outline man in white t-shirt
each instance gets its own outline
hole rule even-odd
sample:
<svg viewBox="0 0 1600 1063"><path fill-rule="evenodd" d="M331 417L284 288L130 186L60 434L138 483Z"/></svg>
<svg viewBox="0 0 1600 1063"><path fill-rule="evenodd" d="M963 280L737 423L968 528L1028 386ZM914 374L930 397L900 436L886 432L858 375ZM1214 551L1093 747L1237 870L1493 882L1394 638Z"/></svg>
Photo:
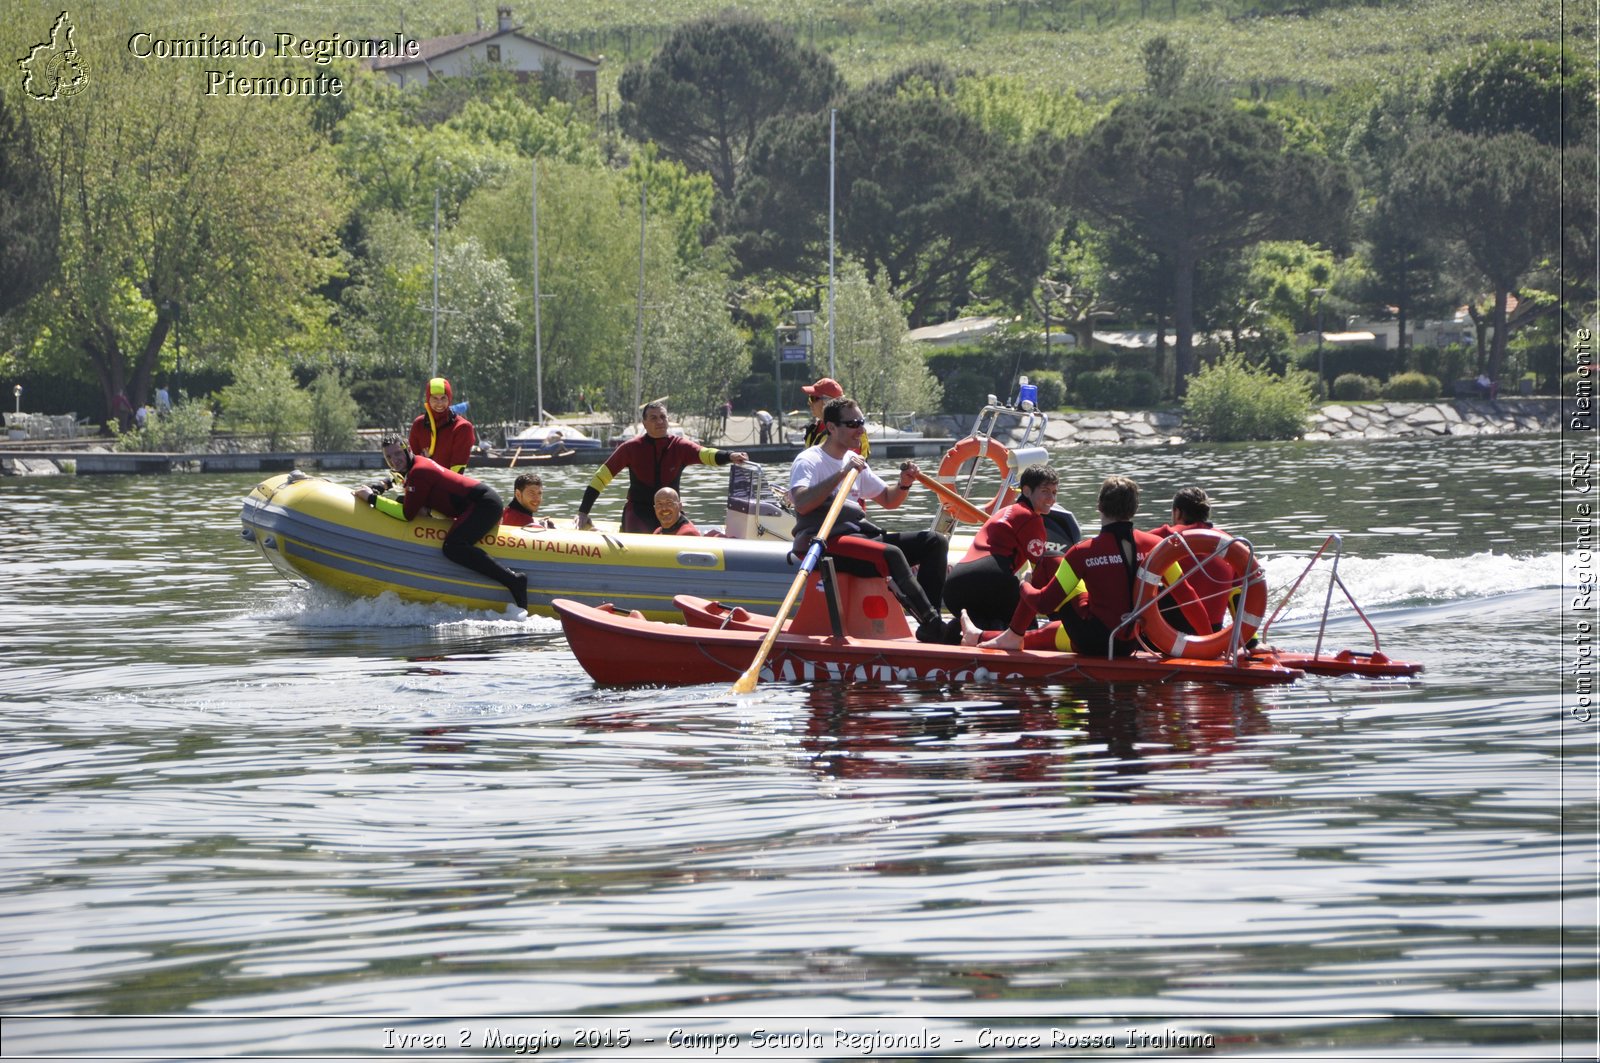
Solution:
<svg viewBox="0 0 1600 1063"><path fill-rule="evenodd" d="M866 423L855 401L843 396L831 400L823 410L824 441L802 452L790 468L790 495L797 517L794 545L796 556L803 554L821 525L844 474L851 468L861 470L829 536L827 549L839 571L857 575L882 575L892 579L906 607L919 621L918 638L923 641L941 641L943 625L938 608L947 571L948 540L931 530L913 533L887 532L868 521L861 504L871 500L886 509L897 509L907 497L918 469L914 461L903 462L896 485L885 484L872 470L858 448Z"/></svg>

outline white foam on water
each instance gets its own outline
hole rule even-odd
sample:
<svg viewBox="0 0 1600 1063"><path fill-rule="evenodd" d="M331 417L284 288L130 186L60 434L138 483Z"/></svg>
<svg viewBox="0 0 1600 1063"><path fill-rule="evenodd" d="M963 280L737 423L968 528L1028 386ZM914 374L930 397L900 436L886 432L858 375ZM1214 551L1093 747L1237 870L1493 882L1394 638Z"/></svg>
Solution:
<svg viewBox="0 0 1600 1063"><path fill-rule="evenodd" d="M352 597L327 587L312 585L295 588L293 592L270 603L262 614L265 618L286 621L298 627L318 629L381 628L430 628L471 635L519 631L546 633L560 630L560 622L553 618L527 615L512 611L473 610L442 603L420 603L403 600L390 591L375 597Z"/></svg>
<svg viewBox="0 0 1600 1063"><path fill-rule="evenodd" d="M1559 588L1572 563L1558 552L1517 556L1485 552L1462 557L1438 557L1420 554L1391 554L1376 558L1343 557L1337 566L1340 579L1363 610L1423 605L1492 597L1529 589ZM1306 577L1283 615L1287 619L1320 614L1333 565L1324 557ZM1264 555L1261 560L1269 588L1269 601L1274 609L1306 566L1305 555ZM1331 609L1337 614L1352 611L1344 595L1335 587Z"/></svg>

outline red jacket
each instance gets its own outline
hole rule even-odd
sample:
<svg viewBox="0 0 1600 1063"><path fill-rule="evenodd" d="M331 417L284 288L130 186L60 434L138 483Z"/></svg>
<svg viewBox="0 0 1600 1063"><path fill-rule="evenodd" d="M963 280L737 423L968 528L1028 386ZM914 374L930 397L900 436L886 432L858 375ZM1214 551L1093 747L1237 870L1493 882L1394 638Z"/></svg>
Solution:
<svg viewBox="0 0 1600 1063"><path fill-rule="evenodd" d="M482 486L481 482L443 467L429 458L414 454L412 466L405 477L403 503L404 518L411 521L424 507L458 521L470 511L472 497Z"/></svg>
<svg viewBox="0 0 1600 1063"><path fill-rule="evenodd" d="M1011 624L1012 631L1026 632L1035 615L1053 613L1077 597L1076 607L1099 620L1107 629L1115 630L1132 610L1132 592L1137 573L1128 569L1114 530L1118 525L1112 524L1104 527L1097 536L1075 543L1062 558L1054 581L1042 588L1022 586L1020 601ZM1135 564L1141 564L1161 540L1149 532L1132 529L1128 522L1121 523L1131 533L1136 553ZM1187 582L1172 591L1172 597L1188 615L1200 613L1198 601Z"/></svg>
<svg viewBox="0 0 1600 1063"><path fill-rule="evenodd" d="M1044 553L1048 538L1042 517L1027 502L1017 502L989 518L975 536L971 547L962 559L962 563L993 555L1007 559L1013 573L1018 572L1027 562L1037 563Z"/></svg>
<svg viewBox="0 0 1600 1063"><path fill-rule="evenodd" d="M408 435L408 445L415 455L427 457L449 469L464 469L476 445L475 429L471 422L447 409L443 416L435 422L434 413L427 407L428 387L425 383L423 397L424 413L414 420ZM448 380L443 381L447 404L454 395Z"/></svg>

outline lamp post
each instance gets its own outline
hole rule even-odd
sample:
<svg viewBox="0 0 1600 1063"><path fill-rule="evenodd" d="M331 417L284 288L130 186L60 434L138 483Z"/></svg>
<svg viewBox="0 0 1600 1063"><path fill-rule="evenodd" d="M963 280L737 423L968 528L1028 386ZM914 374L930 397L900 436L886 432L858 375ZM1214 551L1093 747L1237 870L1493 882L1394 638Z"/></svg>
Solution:
<svg viewBox="0 0 1600 1063"><path fill-rule="evenodd" d="M1324 372L1324 364L1323 299L1329 290L1325 288L1312 288L1311 293L1316 297L1317 325L1317 343L1316 347L1319 388L1319 393L1327 394L1327 387Z"/></svg>
<svg viewBox="0 0 1600 1063"><path fill-rule="evenodd" d="M19 384L15 384L13 390L15 405L15 413L20 414L20 400L23 390L23 386Z"/></svg>

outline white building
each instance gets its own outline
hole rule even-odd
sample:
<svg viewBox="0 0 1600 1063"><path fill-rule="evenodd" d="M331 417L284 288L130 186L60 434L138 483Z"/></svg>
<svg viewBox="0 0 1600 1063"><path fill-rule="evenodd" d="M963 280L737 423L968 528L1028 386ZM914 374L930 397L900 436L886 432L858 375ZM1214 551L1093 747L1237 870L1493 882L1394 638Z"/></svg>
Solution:
<svg viewBox="0 0 1600 1063"><path fill-rule="evenodd" d="M579 55L522 33L522 27L512 23L511 7L499 7L496 28L419 40L419 56L379 58L371 61L370 67L401 87L426 85L435 78L468 76L482 69L503 69L524 80L553 70L572 78L592 100L597 94L596 78L600 60Z"/></svg>

